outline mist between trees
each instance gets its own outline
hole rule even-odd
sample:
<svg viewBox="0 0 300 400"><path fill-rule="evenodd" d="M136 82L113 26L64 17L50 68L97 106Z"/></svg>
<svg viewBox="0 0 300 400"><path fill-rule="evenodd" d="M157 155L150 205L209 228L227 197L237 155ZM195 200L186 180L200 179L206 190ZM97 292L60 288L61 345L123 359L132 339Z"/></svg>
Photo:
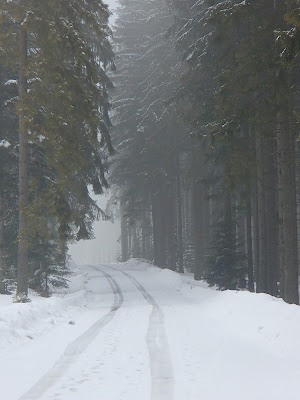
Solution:
<svg viewBox="0 0 300 400"><path fill-rule="evenodd" d="M113 53L108 23L109 11L103 3L95 0L11 1L0 0L0 115L0 272L1 292L7 292L12 284L17 281L17 301L27 301L28 285L48 296L49 285L67 285L67 250L69 242L92 237L92 221L106 215L89 196L89 186L99 195L110 184L113 194L109 205L120 211L122 260L132 257L141 257L152 261L160 267L193 272L195 279L203 279L221 289L246 289L282 297L286 302L299 304L298 277L300 183L299 116L299 72L300 8L297 0L275 1L249 0L242 1L186 0L120 0L113 38ZM111 125L109 114L112 102L113 108Z"/></svg>
<svg viewBox="0 0 300 400"><path fill-rule="evenodd" d="M171 0L163 1L121 0L114 31L114 44L117 70L113 79L116 88L113 94L114 111L112 137L117 153L113 160L110 175L116 201L120 203L122 260L126 261L130 257L140 257L153 260L156 265L181 272L185 269L193 272L195 279L203 279L221 289L246 289L282 297L286 302L298 304L298 263L299 243L297 239L300 199L299 100L299 46L300 10L298 1L258 1Z"/></svg>

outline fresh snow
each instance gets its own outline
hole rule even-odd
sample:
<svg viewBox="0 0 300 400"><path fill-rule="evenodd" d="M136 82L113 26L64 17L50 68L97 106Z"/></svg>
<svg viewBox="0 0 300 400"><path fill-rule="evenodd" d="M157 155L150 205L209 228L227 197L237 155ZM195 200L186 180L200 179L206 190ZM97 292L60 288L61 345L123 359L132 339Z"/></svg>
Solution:
<svg viewBox="0 0 300 400"><path fill-rule="evenodd" d="M4 147L7 148L11 146L11 145L7 140L3 139L4 140L0 140L0 147Z"/></svg>
<svg viewBox="0 0 300 400"><path fill-rule="evenodd" d="M13 305L11 296L0 296L0 374L1 398L12 400L40 399L45 400L234 400L294 400L298 397L300 376L300 308L264 294L230 291L220 292L208 287L203 283L194 281L189 274L181 275L171 271L158 269L141 260L131 260L125 264L85 266L72 265L73 274L70 279L70 288L45 299L30 293L31 303Z"/></svg>
<svg viewBox="0 0 300 400"><path fill-rule="evenodd" d="M18 81L13 79L11 79L7 80L4 84L6 86L13 85L11 84L16 85L17 85Z"/></svg>

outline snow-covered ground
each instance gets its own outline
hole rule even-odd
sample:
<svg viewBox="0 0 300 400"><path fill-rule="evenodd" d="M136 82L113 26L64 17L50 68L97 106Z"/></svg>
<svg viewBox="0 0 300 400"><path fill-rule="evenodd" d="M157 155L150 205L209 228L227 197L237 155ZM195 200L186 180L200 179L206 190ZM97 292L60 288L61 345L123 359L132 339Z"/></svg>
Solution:
<svg viewBox="0 0 300 400"><path fill-rule="evenodd" d="M219 292L196 282L189 276L155 268L139 260L131 260L125 264L73 267L70 289L63 293L57 293L48 300L32 295L32 302L27 304L12 304L10 296L0 296L0 378L1 398L8 400L20 399L67 400L209 400L293 400L299 397L300 367L300 308L266 295L231 291Z"/></svg>

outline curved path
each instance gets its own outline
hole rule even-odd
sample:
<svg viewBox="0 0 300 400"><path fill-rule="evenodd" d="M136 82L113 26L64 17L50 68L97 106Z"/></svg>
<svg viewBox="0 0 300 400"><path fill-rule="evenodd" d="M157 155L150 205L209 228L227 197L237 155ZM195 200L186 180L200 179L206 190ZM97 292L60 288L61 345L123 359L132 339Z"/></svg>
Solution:
<svg viewBox="0 0 300 400"><path fill-rule="evenodd" d="M61 357L45 375L31 388L22 396L21 396L19 400L33 400L40 399L42 395L52 387L66 372L70 366L76 359L80 355L85 351L88 346L96 337L104 326L108 324L114 317L117 310L119 310L123 303L124 299L121 289L115 279L105 272L100 270L107 280L114 294L114 301L109 311L91 326L81 335L67 346Z"/></svg>
<svg viewBox="0 0 300 400"><path fill-rule="evenodd" d="M100 318L67 346L58 360L49 371L44 374L19 400L45 400L68 399L71 393L73 399L80 399L84 397L88 399L97 398L94 390L106 399L122 400L131 399L134 394L143 400L173 400L173 389L174 383L173 372L168 343L166 338L163 313L154 298L136 278L130 273L121 269L102 266L87 266L88 270L93 271L97 275L87 277L87 285L86 289L91 306L109 304L106 300L103 304L100 296L105 287L99 288L97 278L101 276L105 277L114 295L114 300L108 312ZM113 388L117 381L120 389ZM114 318L119 309L118 318ZM146 300L141 302L141 296Z"/></svg>
<svg viewBox="0 0 300 400"><path fill-rule="evenodd" d="M232 291L219 292L205 287L188 276L182 276L173 272L152 267L141 260L132 260L122 264L75 267L68 293L53 299L34 299L31 305L9 306L0 313L0 334L3 325L12 344L7 340L8 347L0 351L0 385L2 398L10 400L196 400L202 398L206 400L226 399L235 400L297 399L300 374L300 352L296 346L300 333L300 310L298 306L286 304L267 295ZM6 316L12 309L14 318L6 320ZM28 308L29 312L20 313Z"/></svg>
<svg viewBox="0 0 300 400"><path fill-rule="evenodd" d="M151 379L151 400L172 400L173 396L173 385L174 385L171 359L169 354L169 350L164 328L164 320L162 312L154 299L147 291L133 276L126 272L120 271L126 276L127 276L141 293L146 300L152 307L152 311L149 318L149 325L147 335L147 343L150 357Z"/></svg>

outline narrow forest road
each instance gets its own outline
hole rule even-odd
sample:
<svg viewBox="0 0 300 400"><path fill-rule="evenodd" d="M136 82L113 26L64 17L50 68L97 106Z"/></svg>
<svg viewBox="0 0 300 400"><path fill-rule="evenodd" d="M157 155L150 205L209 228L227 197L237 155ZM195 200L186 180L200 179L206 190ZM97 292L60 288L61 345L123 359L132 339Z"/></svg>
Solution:
<svg viewBox="0 0 300 400"><path fill-rule="evenodd" d="M152 309L149 319L146 340L148 348L150 366L151 394L150 398L146 393L147 398L162 400L173 400L173 380L171 362L169 356L168 346L165 335L162 314L154 299L138 281L128 273L111 268L87 266L87 270L91 270L93 274L91 278L93 283L103 275L111 287L114 298L110 310L90 327L80 336L68 345L61 357L49 371L31 388L19 400L38 400L52 387L59 382L76 363L80 363L79 356L83 354L89 345L96 358L90 355L88 359L90 375L96 375L95 371L99 370L99 376L94 377L95 381L101 380L101 368L115 368L119 375L128 374L128 366L132 357L145 352L143 343L140 347L130 349L130 357L126 361L126 354L128 350L128 339L132 340L135 346L136 326L140 320L140 313L149 315L148 303ZM87 395L84 381L90 387L91 379L87 377L86 370L79 372L79 380L74 383L73 374L69 384L65 384L60 388L69 390L73 393L72 398L85 399ZM103 328L113 320L116 316L115 332L99 346L97 339L97 344L93 343ZM133 393L128 394L126 387L119 393L120 398L136 395L135 386L131 381L136 379L135 372L132 376L126 375L125 380ZM128 314L132 308L136 314L134 304L142 304L134 322L126 327ZM120 336L125 330L128 335L122 348L120 344L121 340L115 337L117 332ZM67 398L67 394L63 395L60 391L44 398ZM146 372L135 364L137 376ZM116 377L116 381L111 383L113 389L123 377ZM123 371L120 367L119 357L124 357ZM141 396L145 396L144 391L149 390L148 384L142 389ZM102 395L97 390L94 394L90 393L89 397ZM112 351L107 352L107 348L103 347L104 342ZM148 357L146 356L144 361L137 365L143 366ZM141 295L146 301L141 303ZM101 346L104 351L99 353ZM124 303L124 309L120 310ZM115 315L120 309L119 315ZM144 330L148 324L144 324ZM104 364L105 357L108 358ZM94 275L99 272L99 276ZM88 366L84 362L84 367Z"/></svg>
<svg viewBox="0 0 300 400"><path fill-rule="evenodd" d="M294 400L298 395L298 384L300 377L300 346L295 348L300 336L300 318L299 307L287 305L281 301L265 295L257 295L244 292L217 292L171 271L156 269L136 259L124 264L77 267L69 292L62 301L71 303L67 320L62 310L61 319L35 337L0 353L0 386L6 400L184 400L246 400L251 399ZM76 307L73 299L77 299Z"/></svg>

